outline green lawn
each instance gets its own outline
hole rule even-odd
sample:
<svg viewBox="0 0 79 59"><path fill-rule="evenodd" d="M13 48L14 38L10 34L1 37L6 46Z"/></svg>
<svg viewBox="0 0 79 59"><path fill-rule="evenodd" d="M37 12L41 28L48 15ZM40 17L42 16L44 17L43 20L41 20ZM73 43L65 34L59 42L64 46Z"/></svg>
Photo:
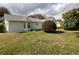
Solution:
<svg viewBox="0 0 79 59"><path fill-rule="evenodd" d="M63 32L59 31L56 33L46 33L42 31L38 31L34 32L22 33L8 33L0 34L0 54L15 54L16 56L16 54L20 55L18 54L25 55L23 54L27 55L31 54L29 55L48 55L52 54L56 55L67 54L79 54L79 42L78 33L74 33L77 32L79 32L79 31L74 31L76 32L71 31L67 31Z"/></svg>

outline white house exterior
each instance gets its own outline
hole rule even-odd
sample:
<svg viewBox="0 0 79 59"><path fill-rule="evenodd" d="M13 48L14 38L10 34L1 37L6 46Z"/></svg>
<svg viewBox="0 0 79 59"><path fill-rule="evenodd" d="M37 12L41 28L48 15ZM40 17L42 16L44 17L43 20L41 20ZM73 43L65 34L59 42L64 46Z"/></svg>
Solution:
<svg viewBox="0 0 79 59"><path fill-rule="evenodd" d="M4 16L4 20L6 32L27 32L33 30L42 29L42 23L47 20L51 20L53 19L43 19L43 20L35 18L25 17L25 16L11 15L5 14ZM61 27L59 26L61 25L54 20L53 21L56 23L57 27Z"/></svg>
<svg viewBox="0 0 79 59"><path fill-rule="evenodd" d="M29 18L24 16L10 15L5 14L4 17L5 21L4 19L5 24L6 32L27 32L27 31L41 29L42 27L42 20L33 18Z"/></svg>

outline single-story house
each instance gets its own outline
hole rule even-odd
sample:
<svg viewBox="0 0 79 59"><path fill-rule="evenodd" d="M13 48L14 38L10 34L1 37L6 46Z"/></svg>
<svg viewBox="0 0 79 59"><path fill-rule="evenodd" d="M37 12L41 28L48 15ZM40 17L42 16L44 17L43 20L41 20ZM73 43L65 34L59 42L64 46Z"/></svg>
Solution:
<svg viewBox="0 0 79 59"><path fill-rule="evenodd" d="M4 20L6 32L26 32L34 30L42 29L42 24L45 20L49 20L47 19L43 19L43 20L35 18L27 17L23 16L13 15L4 14ZM50 20L52 20L51 18ZM58 24L57 25L58 27Z"/></svg>
<svg viewBox="0 0 79 59"><path fill-rule="evenodd" d="M33 30L42 29L42 20L34 18L31 18L23 16L11 15L5 14L4 16L4 20L6 32L25 32Z"/></svg>

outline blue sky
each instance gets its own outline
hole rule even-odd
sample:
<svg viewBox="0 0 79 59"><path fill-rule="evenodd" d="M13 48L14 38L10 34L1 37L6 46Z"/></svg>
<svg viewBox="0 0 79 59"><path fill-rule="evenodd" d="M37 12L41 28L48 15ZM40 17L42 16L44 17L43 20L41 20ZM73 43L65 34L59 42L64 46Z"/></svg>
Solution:
<svg viewBox="0 0 79 59"><path fill-rule="evenodd" d="M11 11L12 14L21 15L29 15L39 13L41 13L48 16L52 16L58 19L59 18L61 18L63 13L74 8L79 8L79 3L0 3L0 6L3 6L7 8Z"/></svg>

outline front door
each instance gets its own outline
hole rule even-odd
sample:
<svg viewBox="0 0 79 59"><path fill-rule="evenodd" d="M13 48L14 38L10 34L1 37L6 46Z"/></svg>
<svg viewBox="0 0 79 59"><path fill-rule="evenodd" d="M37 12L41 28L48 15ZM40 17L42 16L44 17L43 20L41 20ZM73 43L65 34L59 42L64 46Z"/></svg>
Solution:
<svg viewBox="0 0 79 59"><path fill-rule="evenodd" d="M32 31L31 24L32 23L28 22L28 31Z"/></svg>

